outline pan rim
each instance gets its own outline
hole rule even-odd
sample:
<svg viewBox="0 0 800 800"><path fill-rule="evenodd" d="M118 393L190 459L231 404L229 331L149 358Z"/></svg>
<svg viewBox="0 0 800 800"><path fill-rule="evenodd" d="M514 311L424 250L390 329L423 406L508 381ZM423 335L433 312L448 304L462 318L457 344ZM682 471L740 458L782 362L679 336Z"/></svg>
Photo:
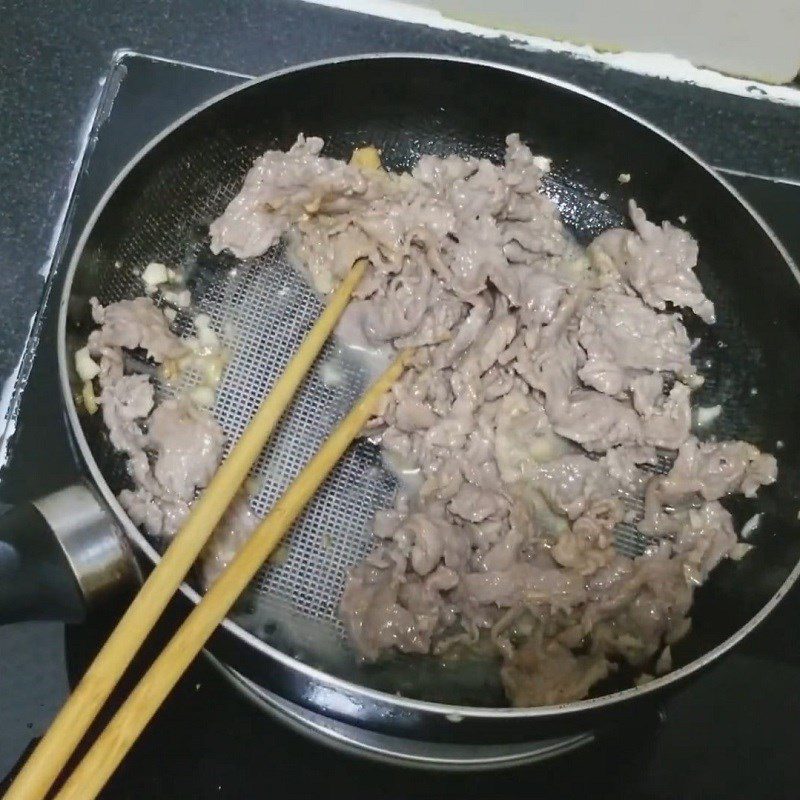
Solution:
<svg viewBox="0 0 800 800"><path fill-rule="evenodd" d="M66 347L67 306L75 273L87 241L112 196L129 174L156 146L184 124L214 105L253 86L281 77L317 68L373 60L406 60L439 61L480 67L521 76L572 92L624 116L662 138L704 170L735 198L771 241L799 285L800 272L787 250L762 217L734 187L688 147L645 119L612 101L569 82L536 71L482 59L415 52L391 53L378 52L343 56L306 62L253 78L218 94L192 108L148 141L118 173L93 210L71 255L59 303L57 346L59 378L68 421L83 463L106 503L122 525L126 534L155 566L160 556L123 510L107 483L91 452L79 418L70 387ZM718 645L687 664L650 682L594 698L555 705L525 708L460 706L396 696L334 676L298 660L267 643L226 617L221 626L232 635L285 667L333 690L351 696L356 694L406 713L410 710L444 717L451 721L466 719L543 719L596 711L633 699L651 695L702 670L745 638L772 612L800 576L799 560L782 584L768 601L747 623ZM184 581L179 590L192 604L197 604L202 596Z"/></svg>

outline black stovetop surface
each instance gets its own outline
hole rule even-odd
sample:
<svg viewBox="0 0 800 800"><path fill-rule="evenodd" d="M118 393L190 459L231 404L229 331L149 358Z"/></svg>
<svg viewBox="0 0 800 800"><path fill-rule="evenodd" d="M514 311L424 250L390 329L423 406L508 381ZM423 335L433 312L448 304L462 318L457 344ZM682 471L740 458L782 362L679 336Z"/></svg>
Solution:
<svg viewBox="0 0 800 800"><path fill-rule="evenodd" d="M315 745L280 726L234 691L206 660L197 660L101 796L123 800L222 799L249 800L272 792L295 797L322 791L336 795L398 797L625 797L630 798L795 797L800 781L800 659L795 622L800 611L800 590L795 589L775 612L741 647L667 700L658 719L647 717L633 728L618 729L595 744L551 762L504 772L473 775L425 774L354 760ZM128 54L114 62L60 247L68 254L98 197L137 149L186 109L241 81L244 77ZM61 626L7 629L0 634L0 775L14 763L62 699L68 681L79 676L107 632L116 612L112 609L81 626L65 630L65 665L61 660ZM35 330L40 343L22 400L10 465L1 478L0 503L27 499L33 476L39 493L58 487L75 476L75 461L56 402L58 391L54 366L55 306L64 264L49 278L50 295ZM760 211L794 255L800 261L800 185L739 174L726 175ZM48 469L42 470L42 441L47 441Z"/></svg>

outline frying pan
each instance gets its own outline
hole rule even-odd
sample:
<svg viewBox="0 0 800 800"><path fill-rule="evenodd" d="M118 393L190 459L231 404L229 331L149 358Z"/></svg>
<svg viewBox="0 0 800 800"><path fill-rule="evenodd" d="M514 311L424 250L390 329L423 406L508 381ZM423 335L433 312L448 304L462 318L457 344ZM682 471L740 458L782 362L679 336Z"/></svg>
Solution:
<svg viewBox="0 0 800 800"><path fill-rule="evenodd" d="M235 614L221 626L208 648L243 676L310 710L372 730L431 741L513 741L594 728L657 697L720 657L765 618L796 580L800 555L798 528L800 438L794 391L800 377L800 293L796 268L769 228L736 192L688 150L639 118L574 86L532 72L469 60L415 55L375 55L321 62L281 71L221 95L192 111L148 144L126 167L98 204L72 256L61 300L57 347L65 413L86 470L87 486L69 487L3 519L0 534L0 620L49 616L80 617L85 605L157 562L160 548L133 525L114 497L128 482L124 461L110 447L98 417L80 412L73 399L78 387L72 356L89 332L88 298L109 302L143 293L136 271L153 259L183 266L197 306L221 325L234 321L239 342L214 410L229 436L235 436L287 356L289 347L319 311L319 301L286 262L279 248L244 264L209 252L208 225L234 196L254 158L269 148L288 149L300 132L325 138L325 154L346 159L354 147L372 143L390 169L408 169L422 153L471 155L501 160L507 133L517 131L533 150L554 160L545 189L580 242L586 243L608 227L627 224L625 206L632 195L653 220L683 224L700 241L699 275L719 314L712 329L687 320L706 381L695 402L725 408L713 431L719 438L743 438L778 456L780 480L754 500L729 505L739 524L756 512L763 514L746 559L721 565L696 595L692 633L674 648L675 671L638 688L623 668L587 700L545 708L505 708L494 668L478 662L453 669L426 658L398 658L377 666L359 665L341 637L335 609L346 569L370 549L369 520L375 508L389 504L394 486L374 447L364 440L343 461L292 534L285 563L266 568ZM255 470L261 484L253 503L263 512L366 380L360 365L343 360L339 391L323 386L317 370ZM196 583L188 581L177 600L188 608L198 600ZM333 342L321 359L342 357Z"/></svg>

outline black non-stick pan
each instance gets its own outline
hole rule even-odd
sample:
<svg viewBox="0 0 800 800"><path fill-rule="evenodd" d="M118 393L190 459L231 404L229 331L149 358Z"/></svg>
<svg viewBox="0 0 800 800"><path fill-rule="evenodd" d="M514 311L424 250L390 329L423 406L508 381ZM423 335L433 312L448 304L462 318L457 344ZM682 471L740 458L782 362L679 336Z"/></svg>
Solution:
<svg viewBox="0 0 800 800"><path fill-rule="evenodd" d="M227 621L209 645L213 653L249 678L306 707L358 725L410 737L481 742L503 741L589 727L658 694L718 658L764 618L796 579L800 554L798 462L800 454L796 392L800 376L800 292L797 272L773 234L730 186L677 142L627 112L573 87L540 75L484 63L423 56L370 56L313 64L274 74L222 95L192 112L148 145L125 170L99 204L73 256L61 303L59 354L65 409L90 481L104 510L133 545L140 565L147 570L158 558L158 547L131 524L114 496L128 481L124 461L112 452L98 418L79 412L72 398L77 386L71 355L86 341L89 297L107 302L142 293L134 271L153 259L184 266L197 304L213 316L237 315L247 356L230 369L215 409L228 434L236 436L264 387L287 325L301 330L319 309L277 252L243 265L209 252L208 225L234 196L254 158L267 149L291 147L299 132L324 137L326 154L347 159L354 147L375 144L389 169L409 168L422 153L471 155L501 160L506 134L513 132L554 163L545 188L580 241L587 242L608 227L627 224L626 205L632 196L651 218L684 225L700 243L699 275L718 312L718 323L710 328L689 319L690 332L701 339L694 356L707 379L695 401L725 409L714 431L721 438L743 438L778 456L780 481L755 500L731 508L740 524L755 512L764 514L747 558L723 564L697 593L691 634L674 649L675 671L640 688L623 671L588 700L557 707L508 709L492 676L445 674L422 658L400 661L400 696L391 690L398 672L360 666L340 638L335 609L346 569L369 548L369 515L391 496L391 479L380 473L377 453L366 441L352 451L292 537L287 563L265 572L235 618ZM280 456L289 473L305 458L279 438L261 466ZM322 411L335 417L348 398L331 395ZM335 543L326 555L315 543L323 528ZM257 501L263 511L275 496L267 488ZM185 603L197 602L195 587L182 588ZM308 447L325 434L309 427ZM349 525L332 530L330 521L347 517Z"/></svg>

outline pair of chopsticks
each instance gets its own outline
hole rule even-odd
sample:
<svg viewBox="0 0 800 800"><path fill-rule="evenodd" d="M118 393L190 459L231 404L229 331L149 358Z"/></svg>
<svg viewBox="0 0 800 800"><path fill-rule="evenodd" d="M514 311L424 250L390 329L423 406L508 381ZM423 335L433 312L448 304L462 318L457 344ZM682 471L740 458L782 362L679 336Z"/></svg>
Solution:
<svg viewBox="0 0 800 800"><path fill-rule="evenodd" d="M357 260L299 349L204 492L194 504L188 518L9 789L3 800L41 800L46 796L110 694L192 566L212 532L235 495L347 305L364 272L367 260ZM192 661L356 436L374 412L380 398L399 377L410 355L405 351L365 393L252 534L251 538L196 606L58 792L55 800L93 800Z"/></svg>

